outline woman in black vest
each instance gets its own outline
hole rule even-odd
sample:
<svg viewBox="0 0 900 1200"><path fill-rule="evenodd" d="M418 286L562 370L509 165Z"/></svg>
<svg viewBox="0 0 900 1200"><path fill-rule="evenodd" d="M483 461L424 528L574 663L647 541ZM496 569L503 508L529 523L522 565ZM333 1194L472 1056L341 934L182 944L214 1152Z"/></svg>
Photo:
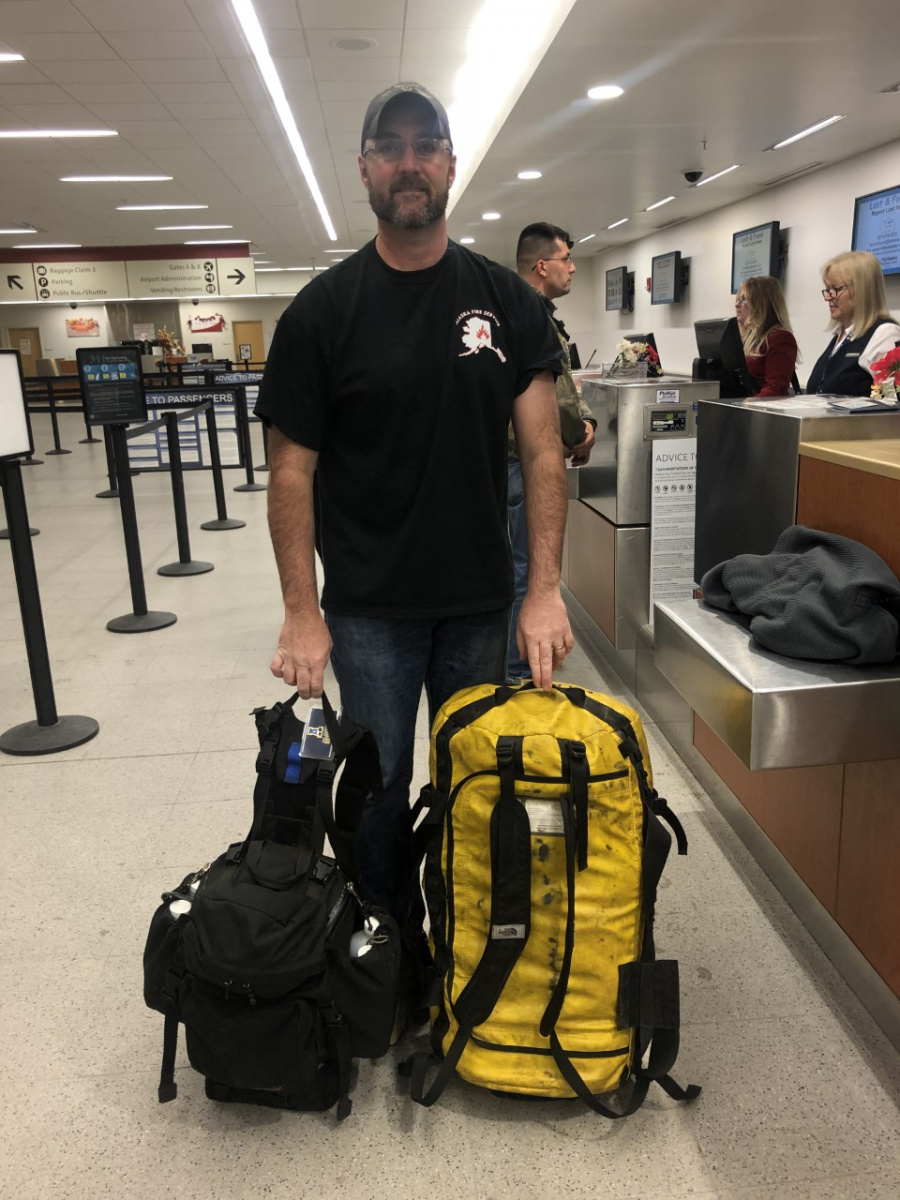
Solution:
<svg viewBox="0 0 900 1200"><path fill-rule="evenodd" d="M873 382L871 364L900 343L900 328L887 308L882 271L877 259L865 250L841 253L828 261L822 269L823 297L828 304L834 337L812 371L806 389L807 393L849 396L868 396Z"/></svg>

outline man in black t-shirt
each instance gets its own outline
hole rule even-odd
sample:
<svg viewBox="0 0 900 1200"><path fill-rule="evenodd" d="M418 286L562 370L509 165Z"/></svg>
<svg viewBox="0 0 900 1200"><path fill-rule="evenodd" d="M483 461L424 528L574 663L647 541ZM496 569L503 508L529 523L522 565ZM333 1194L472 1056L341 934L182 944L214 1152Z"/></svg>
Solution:
<svg viewBox="0 0 900 1200"><path fill-rule="evenodd" d="M525 482L531 571L519 622L519 639L537 686L546 688L574 643L558 585L567 492L553 379L559 370L559 342L538 295L512 272L448 240L445 209L456 169L446 114L439 101L417 84L401 84L377 95L364 117L359 168L379 225L376 239L305 287L281 318L273 340L256 411L270 426L269 522L285 601L285 618L271 670L306 698L319 695L330 656L348 717L374 730L381 754L385 801L365 818L360 840L361 882L369 897L403 916L409 880L409 796L417 709L424 684L431 714L458 689L503 677L512 576L506 525L506 450L508 421L514 422ZM324 581L320 614L315 573L314 476Z"/></svg>

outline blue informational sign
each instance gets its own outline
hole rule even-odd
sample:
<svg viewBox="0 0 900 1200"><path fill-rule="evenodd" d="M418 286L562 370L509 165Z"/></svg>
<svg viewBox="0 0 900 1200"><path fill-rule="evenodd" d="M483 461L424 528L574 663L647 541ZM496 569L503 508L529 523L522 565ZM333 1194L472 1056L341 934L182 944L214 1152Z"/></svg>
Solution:
<svg viewBox="0 0 900 1200"><path fill-rule="evenodd" d="M190 408L209 400L214 402L220 459L223 467L242 465L235 407L240 391L237 387L217 387L213 389L192 388L167 391L148 390L146 396L148 419L153 420L164 415L166 410ZM206 412L199 411L178 422L179 442L183 467L187 469L210 468L211 461L206 429ZM128 440L130 466L140 470L165 470L169 468L167 428L163 425Z"/></svg>

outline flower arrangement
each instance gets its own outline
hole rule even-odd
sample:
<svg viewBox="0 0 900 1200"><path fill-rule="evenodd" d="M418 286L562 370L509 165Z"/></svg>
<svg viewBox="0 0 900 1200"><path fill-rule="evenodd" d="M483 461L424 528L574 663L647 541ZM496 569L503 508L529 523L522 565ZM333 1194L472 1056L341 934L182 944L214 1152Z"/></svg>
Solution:
<svg viewBox="0 0 900 1200"><path fill-rule="evenodd" d="M662 374L658 353L652 346L645 342L622 339L617 344L617 355L614 365L614 370L621 368L630 368L642 363L646 364L646 373L648 377L656 377Z"/></svg>
<svg viewBox="0 0 900 1200"><path fill-rule="evenodd" d="M166 356L184 356L185 350L174 334L169 332L165 326L157 330L156 339L164 350Z"/></svg>
<svg viewBox="0 0 900 1200"><path fill-rule="evenodd" d="M900 389L900 348L894 348L886 353L883 357L872 364L873 384L871 390L871 398L896 402L898 397L898 389Z"/></svg>

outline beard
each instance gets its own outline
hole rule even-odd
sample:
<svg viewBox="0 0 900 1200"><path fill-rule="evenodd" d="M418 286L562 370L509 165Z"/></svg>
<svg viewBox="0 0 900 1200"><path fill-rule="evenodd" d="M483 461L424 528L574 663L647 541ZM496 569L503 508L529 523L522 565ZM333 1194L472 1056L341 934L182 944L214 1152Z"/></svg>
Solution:
<svg viewBox="0 0 900 1200"><path fill-rule="evenodd" d="M425 228L437 222L444 216L449 198L449 186L445 186L442 191L435 191L423 179L406 175L396 180L387 194L376 193L370 182L368 186L370 206L376 217L398 228L409 229ZM397 193L410 189L419 189L419 195L414 201L398 200Z"/></svg>

